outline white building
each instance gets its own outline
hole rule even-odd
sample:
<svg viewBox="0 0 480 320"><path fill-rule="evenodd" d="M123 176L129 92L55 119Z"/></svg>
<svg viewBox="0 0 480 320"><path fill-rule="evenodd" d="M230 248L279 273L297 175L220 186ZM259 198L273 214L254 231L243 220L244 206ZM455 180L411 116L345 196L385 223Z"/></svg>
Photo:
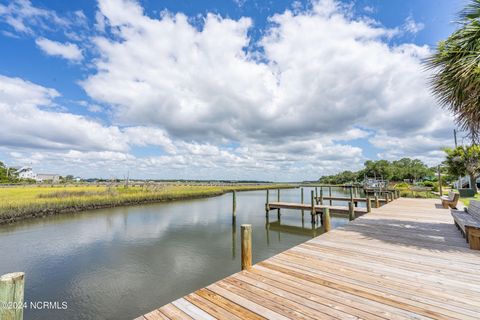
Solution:
<svg viewBox="0 0 480 320"><path fill-rule="evenodd" d="M19 169L18 168L17 173L19 178L22 179L30 179L37 180L37 174L34 173L32 168L30 167L23 167Z"/></svg>
<svg viewBox="0 0 480 320"><path fill-rule="evenodd" d="M60 179L60 176L56 174L37 174L37 176L35 180L38 182L47 182L58 183Z"/></svg>
<svg viewBox="0 0 480 320"><path fill-rule="evenodd" d="M18 168L17 173L19 178L22 179L30 179L34 180L38 182L49 182L58 183L60 179L60 176L56 174L43 174L39 173L39 174L34 173L32 168L30 167L23 167L19 169Z"/></svg>
<svg viewBox="0 0 480 320"><path fill-rule="evenodd" d="M470 177L468 176L464 176L466 177L461 177L460 182L461 180L460 188L471 188L471 184ZM457 181L455 182L454 183L454 188L459 188L459 182ZM480 178L478 178L476 182L478 187L479 184L480 186Z"/></svg>

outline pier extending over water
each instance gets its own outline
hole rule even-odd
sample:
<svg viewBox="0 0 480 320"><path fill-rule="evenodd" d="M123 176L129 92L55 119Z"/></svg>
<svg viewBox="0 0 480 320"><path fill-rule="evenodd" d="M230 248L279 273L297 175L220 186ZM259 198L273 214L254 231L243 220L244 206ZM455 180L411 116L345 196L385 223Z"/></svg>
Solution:
<svg viewBox="0 0 480 320"><path fill-rule="evenodd" d="M441 208L438 200L400 198L370 212L349 223L257 264L247 270L239 272L177 300L138 318L143 320L166 319L345 319L480 319L480 276L478 269L480 262L480 251L471 251L454 224L448 209Z"/></svg>

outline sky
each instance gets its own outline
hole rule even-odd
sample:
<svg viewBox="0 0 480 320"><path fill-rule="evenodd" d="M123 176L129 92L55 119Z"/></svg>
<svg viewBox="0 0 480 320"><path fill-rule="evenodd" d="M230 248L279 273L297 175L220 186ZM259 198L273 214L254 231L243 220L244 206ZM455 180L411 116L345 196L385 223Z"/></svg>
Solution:
<svg viewBox="0 0 480 320"><path fill-rule="evenodd" d="M468 2L464 0L358 0L354 1L316 0L295 1L289 0L186 0L10 1L0 0L0 160L11 166L32 166L35 172L69 174L81 177L175 179L244 179L286 181L312 180L344 170L359 170L366 160L417 158L432 166L442 161L444 147L453 146L453 117L441 108L429 91L429 74L422 61L435 51L436 44L454 31L457 12Z"/></svg>

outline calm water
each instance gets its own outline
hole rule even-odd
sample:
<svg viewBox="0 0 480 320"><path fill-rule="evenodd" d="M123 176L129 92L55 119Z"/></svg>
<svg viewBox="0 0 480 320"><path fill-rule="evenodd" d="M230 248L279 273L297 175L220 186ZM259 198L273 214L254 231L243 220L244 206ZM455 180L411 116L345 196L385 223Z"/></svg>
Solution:
<svg viewBox="0 0 480 320"><path fill-rule="evenodd" d="M282 210L281 221L277 220L276 211L272 211L268 223L264 213L265 191L237 193L237 215L236 224L232 224L231 214L232 206L231 194L213 198L161 204L156 204L91 211L76 215L63 215L24 222L9 226L0 226L0 274L16 271L24 271L26 275L25 301L67 301L67 310L25 310L25 319L131 319L238 271L240 267L240 225L246 223L253 224L253 257L254 263L265 259L305 241L321 232L320 226L311 227L309 215L306 211L303 228L300 211ZM281 190L281 201L300 201L300 189ZM333 217L332 222L334 227L347 223L346 219ZM305 199L309 199L310 190L305 187ZM276 191L270 191L271 200L276 199Z"/></svg>

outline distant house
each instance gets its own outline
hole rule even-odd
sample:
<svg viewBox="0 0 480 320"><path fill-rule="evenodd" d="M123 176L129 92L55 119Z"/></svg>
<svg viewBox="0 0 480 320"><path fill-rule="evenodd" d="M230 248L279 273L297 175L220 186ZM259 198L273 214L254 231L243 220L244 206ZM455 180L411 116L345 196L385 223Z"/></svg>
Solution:
<svg viewBox="0 0 480 320"><path fill-rule="evenodd" d="M28 179L37 180L37 174L34 173L31 167L22 167L16 171L20 179Z"/></svg>
<svg viewBox="0 0 480 320"><path fill-rule="evenodd" d="M470 181L470 177L468 176L464 176L466 177L461 177L459 186L459 181L455 181L454 184L454 188L456 188L458 189L460 185L460 187L461 188L471 188ZM477 187L480 187L480 178L476 179Z"/></svg>
<svg viewBox="0 0 480 320"><path fill-rule="evenodd" d="M21 168L16 171L20 179L29 179L34 180L38 182L47 182L58 183L60 179L60 176L56 174L38 174L34 173L32 168L26 166Z"/></svg>
<svg viewBox="0 0 480 320"><path fill-rule="evenodd" d="M58 183L60 179L60 176L56 174L37 174L36 182L47 182Z"/></svg>

